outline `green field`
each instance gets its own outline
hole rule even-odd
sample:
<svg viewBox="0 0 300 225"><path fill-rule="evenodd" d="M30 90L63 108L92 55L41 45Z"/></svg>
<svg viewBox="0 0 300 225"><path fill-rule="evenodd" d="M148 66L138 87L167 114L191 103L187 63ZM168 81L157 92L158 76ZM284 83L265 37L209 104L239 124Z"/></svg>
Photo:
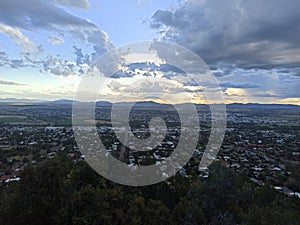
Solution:
<svg viewBox="0 0 300 225"><path fill-rule="evenodd" d="M27 121L27 117L25 116L16 116L4 115L0 115L0 122L5 123L23 123Z"/></svg>

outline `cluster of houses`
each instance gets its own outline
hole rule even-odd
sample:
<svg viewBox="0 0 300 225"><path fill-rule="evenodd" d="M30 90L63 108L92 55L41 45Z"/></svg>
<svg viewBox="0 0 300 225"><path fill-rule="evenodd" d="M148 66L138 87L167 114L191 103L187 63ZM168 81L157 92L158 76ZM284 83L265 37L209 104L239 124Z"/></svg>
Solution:
<svg viewBox="0 0 300 225"><path fill-rule="evenodd" d="M286 167L286 162L298 162L300 161L298 144L300 144L298 140L299 134L295 134L293 131L289 132L281 132L277 130L258 130L256 131L244 129L245 130L237 129L227 129L227 134L222 148L217 157L217 159L225 161L228 167L232 168L238 173L246 174L250 180L258 185L270 184L274 189L290 196L295 196L300 198L299 192L290 190L290 188L285 185L287 180L291 176L291 172ZM239 137L237 141L232 142L230 140L232 136Z"/></svg>
<svg viewBox="0 0 300 225"><path fill-rule="evenodd" d="M12 126L2 126L0 129L0 183L8 183L14 181L19 181L20 179L19 175L23 170L26 165L30 164L35 165L41 161L53 158L59 151L66 151L69 157L74 159L75 161L83 159L76 145L71 127L67 128L63 127L46 127L38 126L40 127Z"/></svg>
<svg viewBox="0 0 300 225"><path fill-rule="evenodd" d="M285 163L287 160L300 162L299 140L299 132L276 129L267 129L239 128L238 124L250 124L257 123L256 119L239 113L229 114L228 121L229 124L236 124L231 128L227 128L224 142L216 160L222 160L231 168L238 173L243 173L247 175L251 181L259 185L271 184L274 189L290 196L300 197L299 190L293 191L285 185L285 181L292 174L286 167ZM29 163L33 165L45 160L53 158L58 152L63 151L76 162L83 160L85 156L80 152L75 139L72 127L30 126L15 126L9 125L0 127L0 183L6 184L7 183L20 180L19 175L23 170L25 165ZM180 138L180 127L177 123L176 115L172 115L169 120L176 125L170 128L161 128L166 135L157 138L164 140L153 149L146 141L142 152L135 148L137 144L132 137L144 138L148 136L149 131L156 132L157 128L153 127L148 128L142 125L138 128L131 129L131 132L122 127L113 129L109 124L103 124L97 127L97 131L105 148L105 154L111 154L116 158L132 167L154 164L164 166L166 158L173 152L177 145ZM83 137L90 145L85 150L89 156L98 157L98 152L93 150L94 142L89 140L89 137ZM124 133L126 146L122 144L115 134ZM209 135L209 128L203 128L200 132L206 139ZM209 119L209 114L203 113L199 118L200 121ZM274 120L261 119L260 123L273 124ZM196 152L199 157L203 155L203 150L200 146ZM178 172L183 176L189 176L184 168ZM189 132L199 132L196 125L195 129L191 127ZM137 114L141 121L145 116L143 113ZM208 170L202 177L208 178ZM280 123L291 122L289 121L280 121ZM157 132L159 137L161 132Z"/></svg>

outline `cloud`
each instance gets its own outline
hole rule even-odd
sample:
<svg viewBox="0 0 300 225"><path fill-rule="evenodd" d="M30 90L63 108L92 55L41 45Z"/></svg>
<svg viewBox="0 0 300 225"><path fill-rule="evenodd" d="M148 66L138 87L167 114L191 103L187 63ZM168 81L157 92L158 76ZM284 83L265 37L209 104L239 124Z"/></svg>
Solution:
<svg viewBox="0 0 300 225"><path fill-rule="evenodd" d="M152 4L152 0L137 0L136 5L137 8L145 7L150 4L151 5Z"/></svg>
<svg viewBox="0 0 300 225"><path fill-rule="evenodd" d="M43 70L51 73L54 75L61 76L65 76L74 75L77 68L79 70L75 63L70 62L64 59L58 58L50 55L40 63L39 67L43 68Z"/></svg>
<svg viewBox="0 0 300 225"><path fill-rule="evenodd" d="M168 40L173 40L189 48L194 51L206 61L210 64L220 63L221 62L234 64L246 68L260 67L261 68L271 68L282 65L297 65L300 61L300 40L299 36L300 28L300 1L296 0L290 0L288 5L285 0L254 0L250 1L246 0L211 0L203 1L187 0L178 8L174 10L159 10L153 15L152 20L151 27L159 31L163 39Z"/></svg>
<svg viewBox="0 0 300 225"><path fill-rule="evenodd" d="M0 1L1 14L0 15L0 22L7 26L32 32L36 32L39 30L45 30L49 32L60 33L68 33L74 38L84 40L93 45L97 55L100 54L111 46L106 33L100 30L98 26L88 20L83 19L68 12L57 5L75 6L83 8L88 8L88 2L84 0L55 0L51 1L41 0L24 0L20 1L16 0L11 0L9 1ZM58 38L50 37L50 40L55 42L60 41Z"/></svg>
<svg viewBox="0 0 300 225"><path fill-rule="evenodd" d="M0 32L4 33L10 37L14 42L24 50L26 54L21 54L19 59L12 59L7 56L0 56L0 66L9 66L13 68L28 67L40 67L41 70L49 72L55 75L61 75L65 76L73 74L82 74L90 62L113 47L109 40L108 35L95 24L88 20L79 17L68 12L60 6L75 7L85 9L89 6L87 0L53 0L49 1L45 0L11 0L9 1L0 1L1 14L0 15ZM36 46L23 33L28 33L33 34L41 31L47 33L49 42L53 44L61 44L64 40L60 36L74 40L72 47L76 42L84 43L84 46L88 46L87 49L91 46L93 49L87 53L83 54L80 47L76 47L75 54L77 59L75 64L69 59L62 59L60 55L55 56L45 53L44 55L38 54L27 54L34 46L39 53L41 52L41 46Z"/></svg>
<svg viewBox="0 0 300 225"><path fill-rule="evenodd" d="M134 63L127 64L122 65L125 67L116 72L111 76L112 78L131 77L137 76L141 75L147 77L154 77L159 76L159 77L171 79L173 77L184 74L184 71L183 71L176 67L165 63L157 65L153 62L136 62Z"/></svg>
<svg viewBox="0 0 300 225"><path fill-rule="evenodd" d="M89 8L89 4L87 0L52 0L49 2L51 2L56 5L60 5L69 6L77 8L81 8L85 9Z"/></svg>
<svg viewBox="0 0 300 225"><path fill-rule="evenodd" d="M79 27L87 29L97 29L97 26L89 21L76 16L55 5L50 2L43 0L24 0L20 1L16 0L12 0L8 1L0 1L1 12L0 17L0 21L10 26L28 30L44 29L53 30L60 30L65 31L65 29L79 28ZM56 2L62 2L61 0Z"/></svg>
<svg viewBox="0 0 300 225"><path fill-rule="evenodd" d="M78 65L74 62L63 58L59 56L53 56L49 54L45 56L38 58L34 58L29 54L23 54L23 58L19 59L15 59L10 57L6 52L0 52L0 67L18 69L26 67L37 68L41 73L48 72L54 75L59 76L67 76L80 75L89 69L89 65L83 63Z"/></svg>
<svg viewBox="0 0 300 225"><path fill-rule="evenodd" d="M221 88L222 87L229 88L241 88L245 89L252 88L256 88L261 87L261 84L253 83L254 82L239 83L227 81L228 82L224 82L220 83Z"/></svg>
<svg viewBox="0 0 300 225"><path fill-rule="evenodd" d="M83 63L83 61L86 61L82 59L84 58L84 56L82 52L82 49L80 48L75 47L77 46L73 46L74 50L75 50L75 54L77 58L76 61L77 65L79 65Z"/></svg>
<svg viewBox="0 0 300 225"><path fill-rule="evenodd" d="M110 43L109 38L106 32L99 30L89 30L91 31L87 31L87 41L92 44L93 48L95 51L95 52L92 56L92 60L94 60L100 55L101 55L108 50L106 49L110 49L114 46Z"/></svg>
<svg viewBox="0 0 300 225"><path fill-rule="evenodd" d="M266 101L270 101L275 102L278 100L288 98L300 98L300 77L295 75L294 70L290 68L286 68L262 69L246 69L234 67L229 68L225 72L220 69L219 70L222 75L218 77L216 77L224 91L225 95L230 96L237 96L237 94L241 97L248 99L253 102Z"/></svg>
<svg viewBox="0 0 300 225"><path fill-rule="evenodd" d="M15 86L20 86L29 85L27 84L21 83L12 81L4 80L0 80L0 85L4 85Z"/></svg>
<svg viewBox="0 0 300 225"><path fill-rule="evenodd" d="M17 28L12 27L4 24L0 23L0 32L6 34L14 43L27 52L31 52L35 47L34 43L30 41L28 37L27 37Z"/></svg>
<svg viewBox="0 0 300 225"><path fill-rule="evenodd" d="M262 93L254 95L257 97L270 98L277 98L281 96L277 94L267 93Z"/></svg>
<svg viewBox="0 0 300 225"><path fill-rule="evenodd" d="M18 68L25 67L26 65L26 64L23 59L14 59L9 56L6 52L0 52L0 67L12 68L16 69Z"/></svg>
<svg viewBox="0 0 300 225"><path fill-rule="evenodd" d="M38 29L59 33L69 33L73 38L85 40L94 46L95 54L97 55L102 54L105 50L111 46L106 33L100 30L97 25L85 19L76 16L68 12L54 4L45 0L23 0L21 1L15 0L9 1L1 1L0 4L1 11L0 18L0 22L16 29L22 29L31 32L37 32ZM62 5L81 6L87 6L87 1L78 0L74 1L68 0L55 0L54 3ZM54 37L49 39L53 41ZM56 37L56 44L58 39Z"/></svg>
<svg viewBox="0 0 300 225"><path fill-rule="evenodd" d="M238 88L227 88L224 93L226 97L227 96L231 96L240 97L245 97L246 95L246 94L245 90Z"/></svg>
<svg viewBox="0 0 300 225"><path fill-rule="evenodd" d="M174 100L177 98L178 100L180 99L191 100L187 98L187 92L183 86L173 83L166 79L160 79L151 77L144 80L135 80L134 82L130 79L126 78L112 79L102 91L106 94L110 96L118 96L119 100L122 99L126 101L132 101L136 99L157 99L169 97ZM101 92L99 96L103 97Z"/></svg>
<svg viewBox="0 0 300 225"><path fill-rule="evenodd" d="M6 66L9 59L7 58L9 58L7 54L7 53L2 51L1 53L0 51L0 65L1 67Z"/></svg>
<svg viewBox="0 0 300 225"><path fill-rule="evenodd" d="M58 37L52 36L51 35L48 39L49 42L54 45L58 45L64 42L64 39Z"/></svg>

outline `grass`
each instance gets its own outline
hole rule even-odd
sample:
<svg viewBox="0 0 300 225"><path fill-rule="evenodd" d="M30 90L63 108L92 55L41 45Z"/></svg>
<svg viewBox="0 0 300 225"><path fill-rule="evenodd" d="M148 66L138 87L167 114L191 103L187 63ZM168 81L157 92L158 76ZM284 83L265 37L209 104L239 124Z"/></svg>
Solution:
<svg viewBox="0 0 300 225"><path fill-rule="evenodd" d="M0 122L7 123L22 123L27 121L27 117L25 116L20 116L4 115L0 115Z"/></svg>

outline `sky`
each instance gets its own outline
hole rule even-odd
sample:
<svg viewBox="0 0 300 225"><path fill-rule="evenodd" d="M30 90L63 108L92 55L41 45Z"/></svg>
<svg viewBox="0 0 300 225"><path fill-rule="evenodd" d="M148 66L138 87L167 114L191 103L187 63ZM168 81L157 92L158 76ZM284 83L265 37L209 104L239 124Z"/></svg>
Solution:
<svg viewBox="0 0 300 225"><path fill-rule="evenodd" d="M90 68L93 61L114 47L145 40L163 40L183 46L200 56L211 70L219 83L226 103L238 102L245 103L251 102L264 103L300 104L300 0L294 0L270 0L190 0L182 1L166 0L126 0L122 1L86 0L0 0L0 98L22 98L46 100L66 99L74 99L75 93L80 82ZM118 77L111 86L111 96L119 92L126 83L126 78ZM142 86L149 91L159 87L147 83ZM158 85L161 90L166 89L163 79ZM122 93L122 102L130 97ZM106 100L114 100L108 96ZM136 69L130 72L135 73Z"/></svg>

